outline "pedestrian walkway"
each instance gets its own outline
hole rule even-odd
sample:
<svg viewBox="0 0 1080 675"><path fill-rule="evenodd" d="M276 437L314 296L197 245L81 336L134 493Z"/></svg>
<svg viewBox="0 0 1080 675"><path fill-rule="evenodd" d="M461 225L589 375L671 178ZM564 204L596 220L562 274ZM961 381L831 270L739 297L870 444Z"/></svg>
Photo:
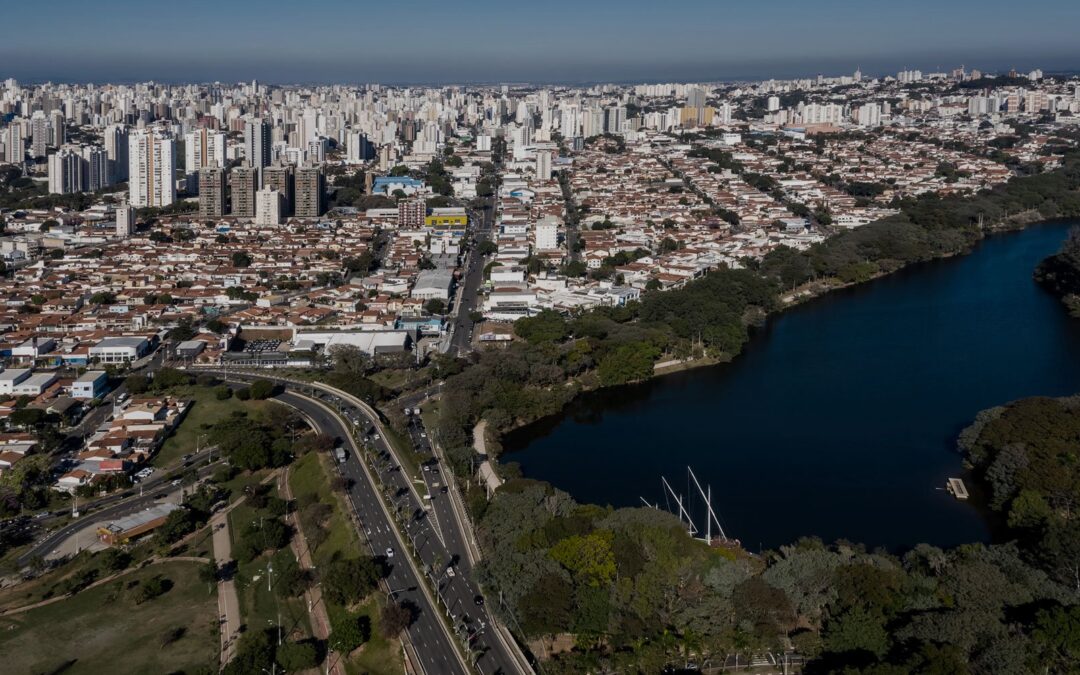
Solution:
<svg viewBox="0 0 1080 675"><path fill-rule="evenodd" d="M312 631L317 639L322 640L328 639L330 632L329 617L322 599L321 586L313 583L304 593L311 621ZM299 517L293 511L291 524L295 533L290 545L301 569L306 570L313 570L314 566L311 556L311 552L301 526ZM286 468L280 475L278 490L281 497L287 501L292 501L292 495L288 480L290 469ZM329 672L338 675L346 675L341 659L337 657L329 667Z"/></svg>
<svg viewBox="0 0 1080 675"><path fill-rule="evenodd" d="M221 644L220 662L223 667L236 655L236 644L240 634L240 618L239 601L234 579L230 577L218 581L218 604ZM223 569L232 558L228 519L229 509L223 509L211 517L210 524L213 539L214 559L219 569Z"/></svg>

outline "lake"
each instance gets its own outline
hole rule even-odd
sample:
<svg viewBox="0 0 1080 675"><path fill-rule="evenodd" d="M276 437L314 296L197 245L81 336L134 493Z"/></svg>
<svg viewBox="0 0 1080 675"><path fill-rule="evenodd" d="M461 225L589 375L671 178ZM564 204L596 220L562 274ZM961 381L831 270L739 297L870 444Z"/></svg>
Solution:
<svg viewBox="0 0 1080 675"><path fill-rule="evenodd" d="M949 476L965 476L954 439L979 410L1031 395L1058 396L1080 392L1080 320L1070 318L1062 305L1032 281L1032 270L1041 259L1059 249L1070 223L1052 222L990 237L965 256L918 265L869 283L832 293L771 318L733 363L674 374L642 384L593 392L576 399L560 414L517 430L504 439L505 461L519 461L526 476L549 481L582 502L640 507L640 498L665 506L661 475L681 494L689 495L686 467L691 466L701 483L712 486L712 500L728 536L740 539L748 550L775 547L814 534L829 542L841 538L896 550L922 541L942 546L990 539L989 527L972 504L957 501L942 489ZM701 504L694 507L697 520L704 527Z"/></svg>

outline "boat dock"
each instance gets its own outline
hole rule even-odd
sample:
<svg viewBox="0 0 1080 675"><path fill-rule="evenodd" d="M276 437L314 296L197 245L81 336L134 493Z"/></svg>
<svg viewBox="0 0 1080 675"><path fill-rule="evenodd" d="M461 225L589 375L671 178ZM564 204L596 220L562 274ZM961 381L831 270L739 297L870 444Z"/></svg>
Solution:
<svg viewBox="0 0 1080 675"><path fill-rule="evenodd" d="M960 478L949 478L947 482L947 489L953 496L959 500L965 500L968 498L969 494L965 484Z"/></svg>

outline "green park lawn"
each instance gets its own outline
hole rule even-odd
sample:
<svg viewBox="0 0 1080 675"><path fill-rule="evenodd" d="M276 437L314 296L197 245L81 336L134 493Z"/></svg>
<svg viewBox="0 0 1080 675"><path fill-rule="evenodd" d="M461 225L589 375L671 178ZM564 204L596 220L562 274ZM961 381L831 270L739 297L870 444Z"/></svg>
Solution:
<svg viewBox="0 0 1080 675"><path fill-rule="evenodd" d="M289 481L294 500L300 504L314 496L320 501L331 506L332 510L325 524L328 531L325 540L311 552L316 569L338 557L351 558L369 553L348 514L344 498L330 489L331 478L335 475L329 455L311 452L305 455L295 462L290 471ZM385 640L379 633L379 615L384 602L382 591L376 591L358 607L353 608L354 612L368 617L371 628L371 637L365 644L351 654L345 665L349 674L395 675L404 673L400 644L397 640ZM327 603L328 612L333 615L346 610L332 603Z"/></svg>
<svg viewBox="0 0 1080 675"><path fill-rule="evenodd" d="M208 427L230 416L236 411L246 411L250 415L255 415L267 410L276 404L268 401L242 401L234 397L223 400L217 400L212 388L196 386L174 388L169 394L193 401L191 408L179 426L166 440L162 448L152 460L152 465L156 467L167 467L176 465L183 455L193 453L199 448L205 448L209 440L206 436Z"/></svg>
<svg viewBox="0 0 1080 675"><path fill-rule="evenodd" d="M18 614L0 617L0 653L4 654L1 671L11 673L63 673L67 675L111 673L152 674L211 668L216 670L219 647L215 588L198 580L199 563L176 561L145 567L101 586L84 591L56 603ZM141 583L158 574L172 582L172 587L160 597L136 604L136 596ZM173 631L180 636L172 640L167 639Z"/></svg>

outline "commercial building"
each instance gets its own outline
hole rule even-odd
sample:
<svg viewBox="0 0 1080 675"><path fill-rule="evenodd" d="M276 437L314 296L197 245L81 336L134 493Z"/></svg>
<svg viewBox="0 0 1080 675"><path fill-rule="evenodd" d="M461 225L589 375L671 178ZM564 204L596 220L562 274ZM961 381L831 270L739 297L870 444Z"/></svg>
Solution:
<svg viewBox="0 0 1080 675"><path fill-rule="evenodd" d="M149 342L143 337L110 337L105 338L95 345L89 348L89 359L103 363L126 363L136 360L146 354L149 350Z"/></svg>
<svg viewBox="0 0 1080 675"><path fill-rule="evenodd" d="M78 399L89 400L101 398L107 392L108 378L108 374L104 371L88 371L81 375L72 385L72 397Z"/></svg>
<svg viewBox="0 0 1080 675"><path fill-rule="evenodd" d="M109 522L98 529L97 534L102 542L109 545L125 544L134 539L150 533L165 523L167 518L171 512L182 507L174 503L164 502L131 515Z"/></svg>

